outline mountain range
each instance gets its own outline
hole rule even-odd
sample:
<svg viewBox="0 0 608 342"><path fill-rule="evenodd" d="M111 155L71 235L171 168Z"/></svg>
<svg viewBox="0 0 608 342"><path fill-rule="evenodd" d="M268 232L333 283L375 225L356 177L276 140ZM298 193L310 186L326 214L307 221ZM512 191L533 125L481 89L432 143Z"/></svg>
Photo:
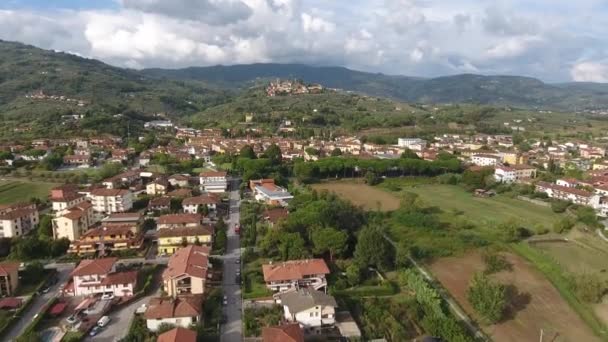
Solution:
<svg viewBox="0 0 608 342"><path fill-rule="evenodd" d="M296 78L308 83L320 83L326 87L335 88L415 103L465 103L526 108L537 108L570 111L603 108L608 108L608 84L580 83L548 84L534 78L517 76L487 76L468 74L431 78L386 75L352 70L342 67L324 67L295 64L259 64L201 67L193 67L181 69L153 69L133 70L114 67L92 59L88 59L65 53L50 51L19 43L0 41L0 111L12 110L11 103L32 92L43 91L50 94L70 96L88 101L105 111L131 110L146 113L162 111L179 115L198 112L215 105L228 102L240 90L278 78Z"/></svg>

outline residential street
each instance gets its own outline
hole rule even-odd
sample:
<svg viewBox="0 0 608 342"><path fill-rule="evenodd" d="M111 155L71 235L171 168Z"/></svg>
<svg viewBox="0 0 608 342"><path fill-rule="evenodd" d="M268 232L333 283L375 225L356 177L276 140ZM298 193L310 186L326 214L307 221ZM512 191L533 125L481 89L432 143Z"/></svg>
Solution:
<svg viewBox="0 0 608 342"><path fill-rule="evenodd" d="M55 285L53 285L48 293L39 296L35 296L32 303L17 323L9 331L6 336L7 341L14 341L26 328L29 325L45 304L58 294L59 287L64 284L65 284L74 268L74 264L68 264L59 264L55 265L57 269L58 281ZM56 268L54 267L47 267L48 268Z"/></svg>
<svg viewBox="0 0 608 342"><path fill-rule="evenodd" d="M222 286L224 295L228 296L228 305L224 307L224 313L227 318L227 323L222 326L221 342L238 342L242 341L242 302L240 284L235 284L236 271L240 269L240 264L235 263L237 259L240 260L240 239L239 235L235 233L235 227L238 225L240 217L239 208L240 204L239 185L239 181L233 179L230 183L230 217L229 222L227 247L224 259L223 281Z"/></svg>

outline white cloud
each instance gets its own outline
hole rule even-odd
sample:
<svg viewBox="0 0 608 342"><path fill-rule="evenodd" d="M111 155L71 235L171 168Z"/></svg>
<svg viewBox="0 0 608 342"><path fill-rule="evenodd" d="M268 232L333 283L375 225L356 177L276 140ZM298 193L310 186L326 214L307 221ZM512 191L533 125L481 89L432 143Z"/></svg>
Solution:
<svg viewBox="0 0 608 342"><path fill-rule="evenodd" d="M597 8L597 0L582 0L574 6L566 0L542 0L533 8L524 0L502 1L498 4L468 0L441 1L437 0L336 0L332 2L317 0L114 0L116 5L106 9L72 10L24 9L0 10L0 39L20 41L49 49L68 51L116 65L132 67L177 67L260 62L290 62L338 65L370 71L417 76L432 76L468 72L530 75L552 81L576 79L605 79L594 72L605 63L580 61L608 61L608 39L604 33L608 15ZM590 18L583 22L577 18Z"/></svg>
<svg viewBox="0 0 608 342"><path fill-rule="evenodd" d="M580 62L573 66L570 72L573 80L579 82L599 82L603 83L608 82L608 63L587 61L585 62Z"/></svg>

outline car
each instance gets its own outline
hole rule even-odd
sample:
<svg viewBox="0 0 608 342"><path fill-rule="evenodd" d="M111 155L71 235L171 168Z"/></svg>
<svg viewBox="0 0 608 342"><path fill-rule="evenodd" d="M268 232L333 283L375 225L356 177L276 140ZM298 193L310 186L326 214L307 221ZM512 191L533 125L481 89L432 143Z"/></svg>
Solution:
<svg viewBox="0 0 608 342"><path fill-rule="evenodd" d="M104 293L101 298L103 300L110 300L114 298L114 293Z"/></svg>
<svg viewBox="0 0 608 342"><path fill-rule="evenodd" d="M138 314L144 314L146 312L147 308L147 304L143 303L145 304L143 304L139 307L136 309L135 313Z"/></svg>
<svg viewBox="0 0 608 342"><path fill-rule="evenodd" d="M94 336L95 336L100 332L101 328L100 326L94 326L91 330L89 334L89 336L93 337Z"/></svg>
<svg viewBox="0 0 608 342"><path fill-rule="evenodd" d="M105 316L101 317L97 323L97 324L99 327L103 327L107 325L110 321L110 317L108 316Z"/></svg>
<svg viewBox="0 0 608 342"><path fill-rule="evenodd" d="M76 315L71 315L65 320L70 324L74 324L78 322L78 319Z"/></svg>
<svg viewBox="0 0 608 342"><path fill-rule="evenodd" d="M240 264L240 259L236 259L235 262L236 264Z"/></svg>
<svg viewBox="0 0 608 342"><path fill-rule="evenodd" d="M241 282L241 277L239 273L237 273L237 275L235 277L235 283L238 284Z"/></svg>
<svg viewBox="0 0 608 342"><path fill-rule="evenodd" d="M39 291L43 294L44 294L48 293L50 290L50 286L46 286Z"/></svg>
<svg viewBox="0 0 608 342"><path fill-rule="evenodd" d="M220 321L221 324L225 324L227 321L227 316L224 314L223 314Z"/></svg>
<svg viewBox="0 0 608 342"><path fill-rule="evenodd" d="M228 304L228 300L227 296L224 296L223 299L223 305L227 305Z"/></svg>

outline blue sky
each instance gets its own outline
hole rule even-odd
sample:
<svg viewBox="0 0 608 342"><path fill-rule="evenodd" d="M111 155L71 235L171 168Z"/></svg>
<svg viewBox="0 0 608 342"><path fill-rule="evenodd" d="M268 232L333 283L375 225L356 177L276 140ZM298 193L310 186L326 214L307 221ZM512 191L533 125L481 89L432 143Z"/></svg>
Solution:
<svg viewBox="0 0 608 342"><path fill-rule="evenodd" d="M533 76L550 82L577 81L608 82L608 0L449 0L192 0L9 0L0 3L0 39L19 41L48 49L60 50L103 61L113 65L135 68L152 67L178 67L261 62L294 62L321 65L339 65L367 71L428 77L460 73L505 74Z"/></svg>

